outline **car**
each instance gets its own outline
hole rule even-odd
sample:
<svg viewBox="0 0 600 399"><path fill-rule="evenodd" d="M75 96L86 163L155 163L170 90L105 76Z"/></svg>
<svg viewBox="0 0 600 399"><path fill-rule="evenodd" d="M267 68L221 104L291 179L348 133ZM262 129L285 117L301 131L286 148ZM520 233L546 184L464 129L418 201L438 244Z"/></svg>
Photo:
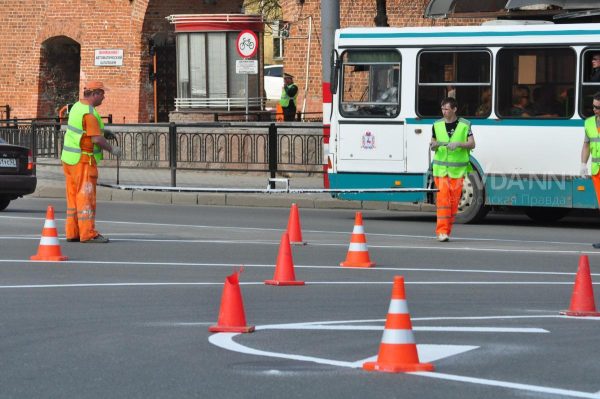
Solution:
<svg viewBox="0 0 600 399"><path fill-rule="evenodd" d="M5 210L12 200L34 192L37 184L32 153L29 148L21 146L9 144L0 137L0 211Z"/></svg>
<svg viewBox="0 0 600 399"><path fill-rule="evenodd" d="M264 88L267 100L279 100L281 96L282 88L284 83L283 80L283 65L268 65L264 67Z"/></svg>

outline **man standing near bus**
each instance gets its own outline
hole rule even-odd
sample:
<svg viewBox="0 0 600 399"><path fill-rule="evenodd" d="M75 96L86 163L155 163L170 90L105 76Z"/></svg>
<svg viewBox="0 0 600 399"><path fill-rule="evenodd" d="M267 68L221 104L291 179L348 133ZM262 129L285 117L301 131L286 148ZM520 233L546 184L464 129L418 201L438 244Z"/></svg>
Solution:
<svg viewBox="0 0 600 399"><path fill-rule="evenodd" d="M432 139L430 145L431 150L435 151L433 163L433 173L435 184L438 189L436 205L437 205L437 219L436 230L437 240L441 242L449 241L449 238L458 208L458 204L461 197L464 178L472 169L469 159L470 150L476 147L469 120L457 117L457 101L451 97L445 97L441 103L443 118L437 121L433 125Z"/></svg>
<svg viewBox="0 0 600 399"><path fill-rule="evenodd" d="M600 119L600 92L596 92L593 97L593 104L592 104L594 115L586 119L584 123L585 134L584 141L581 153L581 164L580 173L582 177L586 177L588 174L587 162L591 152L592 157L591 164L591 176L598 202L600 205ZM600 249L600 242L592 244L594 248Z"/></svg>

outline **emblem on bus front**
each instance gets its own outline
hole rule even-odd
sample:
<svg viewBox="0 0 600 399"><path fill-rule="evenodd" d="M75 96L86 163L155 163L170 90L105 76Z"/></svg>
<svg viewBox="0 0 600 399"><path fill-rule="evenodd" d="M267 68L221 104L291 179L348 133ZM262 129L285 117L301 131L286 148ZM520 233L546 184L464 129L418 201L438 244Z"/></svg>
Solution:
<svg viewBox="0 0 600 399"><path fill-rule="evenodd" d="M364 149L374 149L375 147L375 138L371 131L366 131L364 135L362 137L362 143L361 148Z"/></svg>

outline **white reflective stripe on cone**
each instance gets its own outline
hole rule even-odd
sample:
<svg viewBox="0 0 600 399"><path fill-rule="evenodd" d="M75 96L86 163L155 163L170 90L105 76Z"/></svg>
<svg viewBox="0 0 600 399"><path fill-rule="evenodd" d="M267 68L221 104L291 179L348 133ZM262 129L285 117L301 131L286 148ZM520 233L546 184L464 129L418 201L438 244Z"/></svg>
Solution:
<svg viewBox="0 0 600 399"><path fill-rule="evenodd" d="M40 245L52 246L53 245L59 245L59 242L57 237L47 237L43 236L40 240Z"/></svg>
<svg viewBox="0 0 600 399"><path fill-rule="evenodd" d="M364 243L350 243L349 247L349 251L363 252L367 251L367 245Z"/></svg>
<svg viewBox="0 0 600 399"><path fill-rule="evenodd" d="M382 337L381 344L415 344L414 336L413 335L412 330L389 329L385 329Z"/></svg>
<svg viewBox="0 0 600 399"><path fill-rule="evenodd" d="M353 229L353 234L364 234L364 226L362 225L355 225Z"/></svg>
<svg viewBox="0 0 600 399"><path fill-rule="evenodd" d="M390 300L390 304L388 312L390 314L408 314L409 312L406 300L396 299Z"/></svg>
<svg viewBox="0 0 600 399"><path fill-rule="evenodd" d="M56 228L55 220L53 218L52 220L46 219L45 221L44 228Z"/></svg>

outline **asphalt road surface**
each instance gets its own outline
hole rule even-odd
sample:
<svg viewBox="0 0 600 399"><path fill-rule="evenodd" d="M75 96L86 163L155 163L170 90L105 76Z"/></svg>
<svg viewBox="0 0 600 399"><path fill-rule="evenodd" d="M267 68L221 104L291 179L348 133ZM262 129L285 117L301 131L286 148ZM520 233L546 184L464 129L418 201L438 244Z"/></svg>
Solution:
<svg viewBox="0 0 600 399"><path fill-rule="evenodd" d="M456 225L450 243L435 242L433 213L362 211L370 257L377 265L366 270L338 266L346 257L355 214L352 210L299 209L305 246L292 246L295 277L307 283L302 287L265 286L264 281L273 277L281 235L287 225L289 210L280 208L208 207L99 202L97 228L112 241L108 244L67 243L64 239L65 201L29 198L16 201L0 217L0 398L510 398L543 398L566 397L600 398L600 318L576 318L560 316L559 311L568 309L581 253L589 256L592 280L599 281L600 254L589 243L600 240L600 218L592 216L573 217L554 225L540 226L519 215L490 215L483 225ZM407 300L421 362L433 362L435 371L424 373L387 373L363 371L363 362L377 355L389 306L394 275L405 277ZM217 323L225 277L244 265L240 281L246 320L257 329L251 334L209 333L208 327ZM28 258L36 253L48 204L55 206L62 253L70 258L65 262L32 262Z"/></svg>

